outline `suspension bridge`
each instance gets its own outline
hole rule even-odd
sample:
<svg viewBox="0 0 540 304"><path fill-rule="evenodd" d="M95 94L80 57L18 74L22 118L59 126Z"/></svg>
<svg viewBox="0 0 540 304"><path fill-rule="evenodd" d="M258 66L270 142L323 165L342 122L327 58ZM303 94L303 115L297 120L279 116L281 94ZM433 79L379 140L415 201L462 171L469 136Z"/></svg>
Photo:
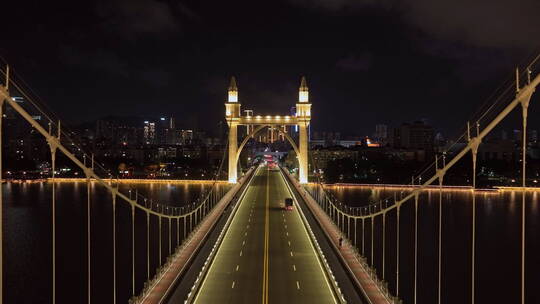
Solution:
<svg viewBox="0 0 540 304"><path fill-rule="evenodd" d="M164 202L155 202L136 189L120 190L119 180L113 178L94 156L78 146L61 124L38 105L33 105L46 119L38 120L13 98L12 91L25 95L24 87L11 77L9 68L2 72L4 80L0 88L0 118L6 105L13 109L44 138L50 149L52 170L50 179L51 197L50 231L50 303L66 302L58 278L67 274L58 272L57 205L66 203L57 196L56 159L59 151L83 171L86 187L85 264L76 272L86 283L78 301L89 303L103 302L103 294L110 295L105 302L116 303L380 303L445 303L445 267L452 267L450 254L442 248L450 231L444 231L443 187L445 175L466 155L472 155L472 186L466 190L475 193L478 149L485 137L512 112L521 110L522 121L521 186L519 277L509 279L519 281L520 291L515 303L532 303L533 283L527 281L527 238L526 223L527 117L529 104L540 78L531 65L516 71L511 97L490 108L477 119L467 123L460 140L466 143L456 154L441 153L436 155L433 163L411 179L409 192L358 207L338 200L316 174L310 183L309 162L316 170L316 164L310 159L307 134L312 114L307 81L302 77L295 116L242 116L236 81L232 78L225 107L225 117L229 126L228 145L212 182L195 202L180 207ZM293 173L284 168L256 165L243 173L238 171L239 155L249 139L265 128L273 128L289 141L298 158L298 170ZM437 192L439 201L432 228L436 232L435 249L436 254L434 298L420 298L419 284L423 279L418 269L425 264L419 257L419 222L424 206L422 197L427 188ZM107 264L92 258L101 249L93 246L92 195L94 186L105 190L111 219L109 231L111 245ZM476 293L478 282L476 262L482 258L477 255L476 195L471 195L471 216L461 220L471 225L470 235L463 239L470 248L468 264L458 266L463 268L461 280L471 284L461 293L466 293L470 303L482 303L483 299ZM0 267L0 304L4 298L6 282L10 279ZM298 145L286 131L286 126L296 126L300 129ZM0 224L0 266L10 262L3 257L4 233ZM247 126L248 133L238 146L237 127ZM228 163L228 183L219 180L226 159ZM119 255L118 240L127 241L129 250ZM289 212L283 205L285 198L293 198L293 208ZM97 290L97 279L109 282L106 290ZM119 229L119 218L128 221L128 229ZM413 230L412 237L404 237L403 230ZM128 293L118 291L120 285L127 286ZM0 219L5 204L0 200ZM130 268L118 266L127 262Z"/></svg>

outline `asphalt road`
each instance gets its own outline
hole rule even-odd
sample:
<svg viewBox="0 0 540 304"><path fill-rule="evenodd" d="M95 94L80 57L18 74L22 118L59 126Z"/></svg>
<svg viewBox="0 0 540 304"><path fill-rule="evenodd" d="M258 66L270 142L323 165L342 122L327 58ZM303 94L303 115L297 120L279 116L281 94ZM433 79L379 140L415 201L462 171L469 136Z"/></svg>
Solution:
<svg viewBox="0 0 540 304"><path fill-rule="evenodd" d="M195 303L326 303L336 303L331 287L328 281L297 210L287 211L283 210L284 199L291 196L279 170L270 170L265 167L260 167L245 195L202 284L195 299Z"/></svg>

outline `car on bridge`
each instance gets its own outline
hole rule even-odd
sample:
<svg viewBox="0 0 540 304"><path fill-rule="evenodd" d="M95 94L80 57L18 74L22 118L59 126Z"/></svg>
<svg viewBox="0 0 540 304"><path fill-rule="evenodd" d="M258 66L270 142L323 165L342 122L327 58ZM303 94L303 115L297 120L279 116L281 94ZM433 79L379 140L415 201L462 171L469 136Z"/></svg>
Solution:
<svg viewBox="0 0 540 304"><path fill-rule="evenodd" d="M284 207L285 210L293 210L293 199L291 198L285 198L285 202Z"/></svg>

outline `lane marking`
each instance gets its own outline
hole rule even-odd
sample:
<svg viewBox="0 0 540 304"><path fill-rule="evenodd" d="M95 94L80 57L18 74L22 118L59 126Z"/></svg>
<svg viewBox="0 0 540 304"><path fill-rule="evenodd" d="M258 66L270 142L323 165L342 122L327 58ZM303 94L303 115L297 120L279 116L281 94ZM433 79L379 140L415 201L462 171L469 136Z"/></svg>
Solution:
<svg viewBox="0 0 540 304"><path fill-rule="evenodd" d="M231 288L234 289L235 285L235 281L233 281L232 284Z"/></svg>
<svg viewBox="0 0 540 304"><path fill-rule="evenodd" d="M235 215L231 221L223 237L223 239L220 245L217 249L217 252L211 262L208 270L204 278L203 278L201 286L197 289L192 301L192 303L198 303L198 298L205 288L206 284L209 281L206 279L213 271L214 266L215 268L216 261L220 259L222 254L223 249L221 245L227 241L230 237L232 228L239 221ZM242 207L241 203L246 204L247 200L248 193L255 191L253 185L250 184L254 177L259 175L260 169L261 168L257 168L248 182L248 185L245 189L240 196L242 199L236 203L237 212L240 212L241 207ZM196 287L194 285L192 288Z"/></svg>
<svg viewBox="0 0 540 304"><path fill-rule="evenodd" d="M293 265L293 271L296 271L296 268L294 264Z"/></svg>
<svg viewBox="0 0 540 304"><path fill-rule="evenodd" d="M293 255L293 252L291 250L290 254L292 258Z"/></svg>
<svg viewBox="0 0 540 304"><path fill-rule="evenodd" d="M242 256L243 251L241 250L239 255Z"/></svg>
<svg viewBox="0 0 540 304"><path fill-rule="evenodd" d="M236 271L240 270L239 269L239 265L236 266Z"/></svg>
<svg viewBox="0 0 540 304"><path fill-rule="evenodd" d="M332 288L327 275L329 275L324 269L320 258L316 258L321 271L324 275L325 280L328 287L332 295L333 303L337 304L338 303L336 298L337 294L334 294L334 289ZM314 246L313 241L310 236L308 232L307 228L302 219L300 215L300 211L295 208L294 212L302 225L303 229L302 229L305 233L305 234L309 241L310 246L315 254L318 255L317 251ZM299 206L297 199L288 183L285 178L282 172L280 172L281 179L283 184L287 187L289 191L288 191L291 195L297 206Z"/></svg>
<svg viewBox="0 0 540 304"><path fill-rule="evenodd" d="M270 175L268 170L267 170L266 189L266 194L265 219L265 229L264 246L263 269L263 279L262 304L268 304L268 279L269 281L268 274L268 261L269 239L269 181Z"/></svg>
<svg viewBox="0 0 540 304"><path fill-rule="evenodd" d="M296 281L297 289L300 290L300 286L299 281Z"/></svg>
<svg viewBox="0 0 540 304"><path fill-rule="evenodd" d="M245 239L242 244L243 247L245 244Z"/></svg>
<svg viewBox="0 0 540 304"><path fill-rule="evenodd" d="M288 242L288 246L291 246L291 242L289 240Z"/></svg>

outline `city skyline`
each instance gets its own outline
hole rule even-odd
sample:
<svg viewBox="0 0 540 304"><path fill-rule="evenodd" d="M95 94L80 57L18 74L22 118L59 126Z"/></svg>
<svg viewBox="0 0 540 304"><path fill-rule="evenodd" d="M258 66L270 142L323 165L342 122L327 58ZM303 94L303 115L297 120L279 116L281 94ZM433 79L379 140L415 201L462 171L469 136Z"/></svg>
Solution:
<svg viewBox="0 0 540 304"><path fill-rule="evenodd" d="M263 115L275 115L294 105L297 83L302 75L306 76L311 88L311 97L316 113L313 124L316 129L343 132L352 128L371 133L375 124L395 124L427 118L436 122L445 133L452 133L463 127L470 117L512 73L513 69L528 58L538 45L523 38L535 32L538 27L534 18L521 18L521 14L530 15L521 9L500 10L498 17L517 26L514 32L502 29L495 35L487 30L498 27L499 20L487 17L475 4L459 3L447 7L411 2L408 9L391 1L378 4L362 1L276 1L263 10L249 2L213 3L152 1L148 0L126 1L115 0L106 3L92 1L80 6L67 2L49 5L35 4L35 11L21 10L25 2L9 3L8 24L18 24L0 38L0 54L27 83L32 83L32 89L67 122L92 120L107 115L169 115L194 122L204 129L215 129L226 93L229 77L237 76L240 101L245 109L255 109ZM446 9L458 15L471 16L460 23L441 13ZM457 106L464 109L452 117L443 114L442 108ZM430 18L441 17L441 25L419 19L421 12ZM522 7L534 7L533 1L523 0ZM496 1L495 9L505 7L505 1ZM44 44L48 46L37 51L34 44ZM539 128L534 120L531 127Z"/></svg>

